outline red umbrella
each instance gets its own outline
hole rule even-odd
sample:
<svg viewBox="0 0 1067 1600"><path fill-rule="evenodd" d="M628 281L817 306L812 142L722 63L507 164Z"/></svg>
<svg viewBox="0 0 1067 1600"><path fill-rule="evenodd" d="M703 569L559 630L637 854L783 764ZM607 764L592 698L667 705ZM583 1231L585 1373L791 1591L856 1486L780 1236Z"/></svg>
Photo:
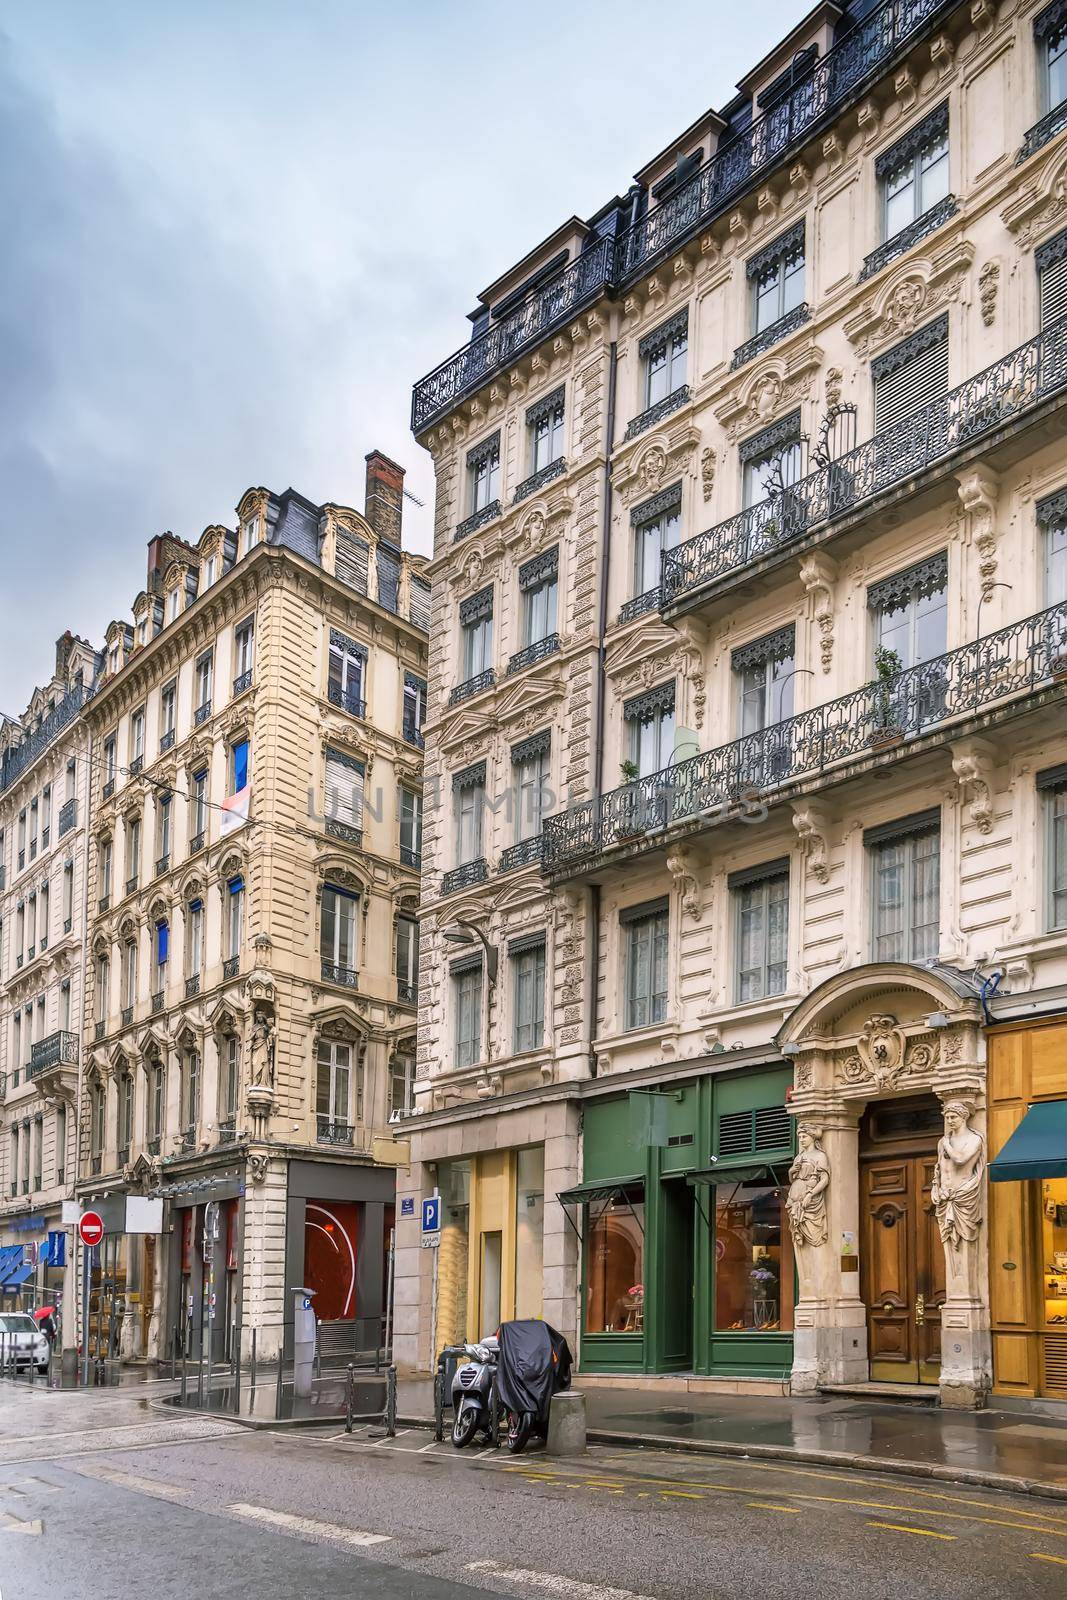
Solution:
<svg viewBox="0 0 1067 1600"><path fill-rule="evenodd" d="M50 1305L37 1308L33 1313L34 1320L40 1320L47 1316L55 1316L55 1307Z"/></svg>

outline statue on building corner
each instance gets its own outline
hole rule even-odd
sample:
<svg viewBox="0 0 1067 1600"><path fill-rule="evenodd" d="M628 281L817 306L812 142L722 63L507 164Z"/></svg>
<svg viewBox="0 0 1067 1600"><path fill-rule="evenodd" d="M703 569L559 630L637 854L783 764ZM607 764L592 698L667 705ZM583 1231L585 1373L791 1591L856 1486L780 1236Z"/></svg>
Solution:
<svg viewBox="0 0 1067 1600"><path fill-rule="evenodd" d="M250 1040L250 1087L273 1090L274 1086L275 1066L274 1053L275 1033L265 1012L256 1010Z"/></svg>
<svg viewBox="0 0 1067 1600"><path fill-rule="evenodd" d="M944 1247L959 1251L961 1244L973 1242L977 1237L982 1221L982 1188L985 1171L985 1140L968 1125L976 1110L972 1103L954 1099L944 1106L944 1135L938 1143L937 1160L931 1187L931 1197Z"/></svg>
<svg viewBox="0 0 1067 1600"><path fill-rule="evenodd" d="M824 1246L828 1237L828 1226L826 1192L830 1181L830 1167L828 1158L818 1145L818 1129L803 1123L798 1130L798 1153L789 1169L790 1185L786 1201L795 1243L815 1247Z"/></svg>

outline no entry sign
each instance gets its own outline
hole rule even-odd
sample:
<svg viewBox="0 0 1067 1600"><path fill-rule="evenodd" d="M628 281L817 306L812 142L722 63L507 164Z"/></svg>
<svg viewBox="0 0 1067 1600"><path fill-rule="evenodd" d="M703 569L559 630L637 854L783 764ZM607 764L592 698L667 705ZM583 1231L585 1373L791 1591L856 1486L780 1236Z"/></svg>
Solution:
<svg viewBox="0 0 1067 1600"><path fill-rule="evenodd" d="M86 1211L79 1219L78 1230L82 1243L87 1247L94 1247L101 1242L104 1231L104 1225L101 1216L93 1211Z"/></svg>

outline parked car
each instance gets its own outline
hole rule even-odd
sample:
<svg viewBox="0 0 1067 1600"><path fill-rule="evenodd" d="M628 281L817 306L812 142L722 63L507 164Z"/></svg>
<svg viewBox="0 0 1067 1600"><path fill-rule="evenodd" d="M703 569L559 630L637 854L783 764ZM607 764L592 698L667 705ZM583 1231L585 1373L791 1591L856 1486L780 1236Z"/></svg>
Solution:
<svg viewBox="0 0 1067 1600"><path fill-rule="evenodd" d="M9 1366L13 1353L16 1367L28 1367L34 1365L39 1372L48 1372L51 1348L48 1340L31 1315L22 1313L0 1313L0 1364L5 1367Z"/></svg>

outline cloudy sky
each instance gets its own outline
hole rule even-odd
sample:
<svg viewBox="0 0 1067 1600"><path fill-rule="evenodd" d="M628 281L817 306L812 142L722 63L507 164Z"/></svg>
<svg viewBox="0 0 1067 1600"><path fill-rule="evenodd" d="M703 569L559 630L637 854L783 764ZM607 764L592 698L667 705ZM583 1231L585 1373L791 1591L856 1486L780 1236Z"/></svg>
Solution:
<svg viewBox="0 0 1067 1600"><path fill-rule="evenodd" d="M226 522L246 486L295 487L314 500L361 504L364 454L375 445L402 462L425 511L409 505L408 543L429 549L432 471L407 431L411 383L463 342L476 293L573 211L584 215L627 186L634 171L707 107L724 103L741 74L809 8L799 0L674 0L666 13L634 0L574 0L558 13L474 0L287 0L52 0L39 4L0 3L0 712L17 713L51 669L54 640L67 626L98 643L109 619L125 615L144 580L144 543L164 527L194 539L209 522Z"/></svg>

